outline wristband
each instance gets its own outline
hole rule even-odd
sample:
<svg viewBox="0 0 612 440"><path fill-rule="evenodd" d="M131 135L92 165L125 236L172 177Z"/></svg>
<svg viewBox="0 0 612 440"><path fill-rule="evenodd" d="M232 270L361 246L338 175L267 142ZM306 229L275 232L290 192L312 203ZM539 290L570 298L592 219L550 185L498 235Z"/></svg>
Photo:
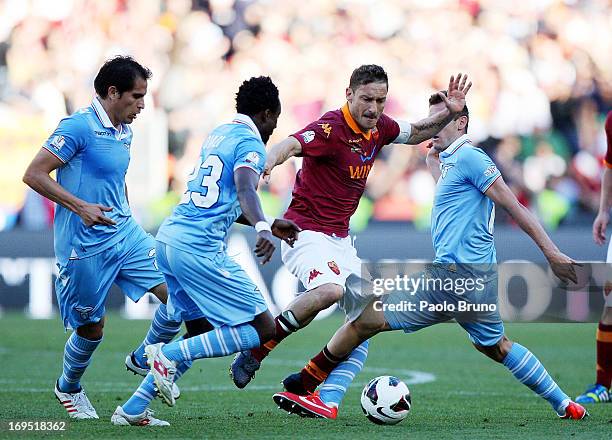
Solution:
<svg viewBox="0 0 612 440"><path fill-rule="evenodd" d="M271 232L271 226L265 221L259 221L254 226L257 233L259 233L262 231L267 231Z"/></svg>

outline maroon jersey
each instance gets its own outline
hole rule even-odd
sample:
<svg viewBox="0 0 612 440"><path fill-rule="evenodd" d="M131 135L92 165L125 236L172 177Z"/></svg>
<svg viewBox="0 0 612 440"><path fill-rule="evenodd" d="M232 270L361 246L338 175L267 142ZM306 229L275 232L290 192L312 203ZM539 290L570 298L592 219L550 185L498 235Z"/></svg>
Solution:
<svg viewBox="0 0 612 440"><path fill-rule="evenodd" d="M348 235L350 217L355 212L365 188L367 178L376 157L384 145L388 144L398 137L400 130L399 124L385 114L381 115L375 128L366 133L361 130L350 114L347 104L342 109L328 112L319 119L293 135L300 143L302 147L303 165L297 175L290 205L284 217L293 221L303 229L344 237Z"/></svg>
<svg viewBox="0 0 612 440"><path fill-rule="evenodd" d="M605 166L612 169L612 110L607 115L605 122L605 128L607 143L607 150L606 155L604 161Z"/></svg>

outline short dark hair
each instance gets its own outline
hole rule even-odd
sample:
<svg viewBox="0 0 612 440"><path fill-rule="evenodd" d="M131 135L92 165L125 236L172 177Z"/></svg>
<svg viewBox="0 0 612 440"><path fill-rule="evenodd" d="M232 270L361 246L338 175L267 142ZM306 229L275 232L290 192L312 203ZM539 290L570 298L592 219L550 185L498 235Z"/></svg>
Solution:
<svg viewBox="0 0 612 440"><path fill-rule="evenodd" d="M354 92L359 86L375 82L384 82L388 87L388 76L384 69L380 66L372 64L370 65L362 65L354 70L351 75L349 86Z"/></svg>
<svg viewBox="0 0 612 440"><path fill-rule="evenodd" d="M120 94L133 89L137 77L147 80L153 75L150 70L137 62L131 56L123 56L119 55L107 60L100 69L94 80L94 87L97 94L102 98L106 98L108 93L109 86L115 86Z"/></svg>
<svg viewBox="0 0 612 440"><path fill-rule="evenodd" d="M468 119L468 123L466 123L465 130L467 133L469 122L469 111L468 107L466 103L461 111L454 116L453 121L462 116L466 116ZM438 104L443 102L442 98L436 93L435 93L430 96L429 101L430 106ZM444 90L439 92L445 95L443 96L448 96L447 90Z"/></svg>
<svg viewBox="0 0 612 440"><path fill-rule="evenodd" d="M279 91L272 81L270 77L266 76L259 77L253 77L243 82L240 87L236 95L236 108L237 112L251 117L267 109L273 112L277 112L280 108Z"/></svg>

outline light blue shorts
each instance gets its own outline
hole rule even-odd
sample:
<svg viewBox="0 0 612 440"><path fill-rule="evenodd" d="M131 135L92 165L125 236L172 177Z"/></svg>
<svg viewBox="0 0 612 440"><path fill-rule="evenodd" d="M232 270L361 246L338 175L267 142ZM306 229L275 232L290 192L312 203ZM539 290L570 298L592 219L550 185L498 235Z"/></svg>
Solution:
<svg viewBox="0 0 612 440"><path fill-rule="evenodd" d="M206 257L183 251L158 241L157 246L157 263L167 282L169 294L167 308L169 316L176 320L188 321L205 317L215 328L225 325L232 326L252 321L258 315L267 310L267 305L259 290L238 263L222 252Z"/></svg>
<svg viewBox="0 0 612 440"><path fill-rule="evenodd" d="M99 322L105 314L105 302L111 285L115 283L120 287L127 297L136 302L148 291L156 286L165 282L164 278L155 265L155 239L138 226L134 232L118 243L90 257L69 260L65 267L58 264L59 274L55 284L57 300L65 328L77 328L85 324Z"/></svg>
<svg viewBox="0 0 612 440"><path fill-rule="evenodd" d="M469 278L474 279L479 277L483 280L481 284L482 289L474 289L458 294L456 290L438 289L432 281L433 288L420 288L413 292L396 291L382 298L385 318L390 327L396 330L401 329L408 333L414 332L432 325L454 319L466 330L472 343L482 346L493 346L504 336L504 326L498 311L497 296L497 277L490 274L475 275L456 270L449 270L443 266L431 265L422 273L412 275L413 279L452 280L447 282L458 282ZM491 309L494 304L495 310Z"/></svg>

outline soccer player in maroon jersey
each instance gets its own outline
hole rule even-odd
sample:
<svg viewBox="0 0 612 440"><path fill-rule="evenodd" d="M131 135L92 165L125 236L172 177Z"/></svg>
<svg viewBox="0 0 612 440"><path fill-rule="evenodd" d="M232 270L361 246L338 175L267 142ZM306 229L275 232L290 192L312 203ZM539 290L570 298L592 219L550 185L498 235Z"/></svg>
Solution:
<svg viewBox="0 0 612 440"><path fill-rule="evenodd" d="M302 282L306 289L275 319L276 329L275 337L257 349L239 353L232 362L230 373L236 386L242 389L250 382L262 361L285 337L310 323L319 312L338 302L349 320L356 319L370 299L361 293L361 264L349 235L349 219L355 211L365 188L367 178L377 156L385 145L394 143L417 144L431 138L459 114L465 105L465 96L471 86L464 75L451 76L446 95L439 93L444 106L443 110L415 123L394 120L383 113L388 89L388 77L383 68L376 65L363 65L353 71L346 92L346 103L341 109L325 113L321 118L272 147L268 153L264 174L268 178L273 168L294 156L303 156L302 168L297 174L291 203L284 217L296 223L303 230L293 248L281 244L282 263ZM326 352L325 357L312 364L312 376L318 378L317 365L328 362L334 364L341 361ZM357 350L367 354L367 340ZM290 391L291 384L284 381L285 386Z"/></svg>
<svg viewBox="0 0 612 440"><path fill-rule="evenodd" d="M596 403L609 402L612 398L610 388L612 384L612 293L612 279L606 283L604 291L605 302L603 312L598 327L596 338L597 353L596 376L595 384L589 386L585 392L576 398L577 403ZM593 239L599 245L603 245L606 240L606 229L609 222L609 212L612 205L612 111L607 114L605 125L605 129L607 141L607 151L604 161L605 168L602 176L600 205L598 214L593 224ZM606 263L612 263L612 240L608 247Z"/></svg>

